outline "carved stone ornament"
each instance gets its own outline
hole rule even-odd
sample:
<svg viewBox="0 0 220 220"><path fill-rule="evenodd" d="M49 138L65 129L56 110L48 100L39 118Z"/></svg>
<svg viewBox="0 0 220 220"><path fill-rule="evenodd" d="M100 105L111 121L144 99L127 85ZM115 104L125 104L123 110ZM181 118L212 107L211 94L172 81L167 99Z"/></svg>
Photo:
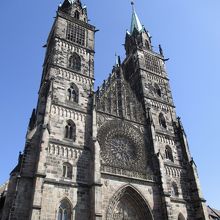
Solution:
<svg viewBox="0 0 220 220"><path fill-rule="evenodd" d="M141 195L134 188L130 186L128 186L120 190L110 199L108 209L107 207L106 218L108 220L144 220L144 219L148 220L152 220L152 214L148 205Z"/></svg>
<svg viewBox="0 0 220 220"><path fill-rule="evenodd" d="M112 121L108 121L103 124L99 130L98 135L98 140L100 144L101 148L101 152L102 164L108 165L114 167L123 168L129 170L133 170L144 171L146 167L146 159L144 147L144 139L138 129L131 124L123 122L119 120Z"/></svg>

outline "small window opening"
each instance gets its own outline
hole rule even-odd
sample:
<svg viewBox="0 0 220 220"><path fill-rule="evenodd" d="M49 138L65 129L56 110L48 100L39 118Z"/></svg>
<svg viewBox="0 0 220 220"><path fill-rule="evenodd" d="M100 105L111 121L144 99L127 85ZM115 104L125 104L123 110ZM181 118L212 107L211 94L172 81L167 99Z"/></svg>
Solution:
<svg viewBox="0 0 220 220"><path fill-rule="evenodd" d="M63 177L66 178L71 179L72 177L72 166L68 163L64 163L63 166Z"/></svg>
<svg viewBox="0 0 220 220"><path fill-rule="evenodd" d="M145 47L148 49L150 49L150 45L148 41L146 39L145 43Z"/></svg>
<svg viewBox="0 0 220 220"><path fill-rule="evenodd" d="M75 102L78 103L78 93L79 93L78 89L76 85L72 83L70 87L67 91L68 94L66 95L69 97L67 97L69 101Z"/></svg>
<svg viewBox="0 0 220 220"><path fill-rule="evenodd" d="M79 71L81 70L81 60L80 56L76 53L75 53L71 55L69 59L69 63L68 67L72 69L72 70Z"/></svg>
<svg viewBox="0 0 220 220"><path fill-rule="evenodd" d="M174 162L172 150L169 146L166 146L165 151L165 155L166 159L170 160L170 161Z"/></svg>
<svg viewBox="0 0 220 220"><path fill-rule="evenodd" d="M70 139L74 141L75 141L76 137L76 128L75 123L69 120L68 122L67 120L67 125L65 127L65 138Z"/></svg>
<svg viewBox="0 0 220 220"><path fill-rule="evenodd" d="M167 127L166 120L163 114L161 112L159 115L159 122L160 126L166 129Z"/></svg>
<svg viewBox="0 0 220 220"><path fill-rule="evenodd" d="M178 197L179 196L178 187L176 183L174 182L173 181L171 188L171 196L176 197Z"/></svg>
<svg viewBox="0 0 220 220"><path fill-rule="evenodd" d="M74 18L79 19L80 15L79 11L75 11Z"/></svg>
<svg viewBox="0 0 220 220"><path fill-rule="evenodd" d="M161 90L158 84L155 83L154 86L155 92L160 98L161 96Z"/></svg>

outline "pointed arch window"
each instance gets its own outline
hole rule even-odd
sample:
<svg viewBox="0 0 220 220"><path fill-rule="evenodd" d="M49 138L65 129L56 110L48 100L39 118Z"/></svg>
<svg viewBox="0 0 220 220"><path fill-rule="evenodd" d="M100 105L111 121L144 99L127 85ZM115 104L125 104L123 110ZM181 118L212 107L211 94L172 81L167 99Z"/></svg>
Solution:
<svg viewBox="0 0 220 220"><path fill-rule="evenodd" d="M185 220L184 216L180 213L178 217L178 220Z"/></svg>
<svg viewBox="0 0 220 220"><path fill-rule="evenodd" d="M76 53L74 53L70 56L69 61L68 67L72 69L72 70L79 71L81 70L81 57Z"/></svg>
<svg viewBox="0 0 220 220"><path fill-rule="evenodd" d="M167 127L166 119L165 118L163 114L161 112L159 115L159 122L160 126L166 129Z"/></svg>
<svg viewBox="0 0 220 220"><path fill-rule="evenodd" d="M72 165L68 163L64 163L63 166L63 177L66 178L71 179L72 177Z"/></svg>
<svg viewBox="0 0 220 220"><path fill-rule="evenodd" d="M74 122L70 120L68 120L66 125L65 128L65 138L75 141L76 139L76 126Z"/></svg>
<svg viewBox="0 0 220 220"><path fill-rule="evenodd" d="M71 220L72 215L71 210L71 206L69 202L65 199L66 200L61 201L59 208L58 215L58 219L56 220Z"/></svg>
<svg viewBox="0 0 220 220"><path fill-rule="evenodd" d="M161 90L158 84L156 82L154 85L155 92L160 98L161 96Z"/></svg>
<svg viewBox="0 0 220 220"><path fill-rule="evenodd" d="M174 162L172 150L169 146L166 146L165 151L165 155L166 159L170 160L170 161Z"/></svg>
<svg viewBox="0 0 220 220"><path fill-rule="evenodd" d="M148 49L150 49L150 45L148 41L146 39L145 42L145 47Z"/></svg>
<svg viewBox="0 0 220 220"><path fill-rule="evenodd" d="M67 91L68 94L67 95L68 97L66 98L70 101L78 103L79 96L78 98L79 94L79 91L77 86L76 86L73 82Z"/></svg>
<svg viewBox="0 0 220 220"><path fill-rule="evenodd" d="M79 19L80 15L79 11L76 10L74 14L74 18Z"/></svg>
<svg viewBox="0 0 220 220"><path fill-rule="evenodd" d="M176 183L174 181L171 186L171 196L176 197L178 197L179 196L178 187Z"/></svg>

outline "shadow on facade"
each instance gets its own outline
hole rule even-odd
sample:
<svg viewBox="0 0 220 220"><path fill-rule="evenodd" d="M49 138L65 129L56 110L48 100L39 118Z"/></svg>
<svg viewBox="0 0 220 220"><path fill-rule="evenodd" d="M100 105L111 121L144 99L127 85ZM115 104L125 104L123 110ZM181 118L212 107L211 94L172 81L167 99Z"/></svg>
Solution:
<svg viewBox="0 0 220 220"><path fill-rule="evenodd" d="M92 156L93 158L91 146L92 146L92 114L93 98L91 94L89 94L88 102L87 107L87 113L85 123L85 128L84 139L85 141L84 148L78 160L76 167L76 182L78 187L77 188L77 203L75 207L74 208L74 219L81 220L86 219L90 219L90 215L89 210L91 210L90 205L90 189L92 174Z"/></svg>

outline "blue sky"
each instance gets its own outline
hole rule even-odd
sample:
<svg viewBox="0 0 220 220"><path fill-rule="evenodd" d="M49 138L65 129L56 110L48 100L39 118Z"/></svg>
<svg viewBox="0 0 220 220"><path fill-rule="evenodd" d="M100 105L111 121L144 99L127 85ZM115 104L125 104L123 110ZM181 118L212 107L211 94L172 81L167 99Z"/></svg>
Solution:
<svg viewBox="0 0 220 220"><path fill-rule="evenodd" d="M220 0L170 0L166 1L162 0L147 1L143 0L136 0L136 10L141 21L153 36L154 49L158 51L158 44L162 44L166 58L170 58L167 67L175 104L177 108L177 113L182 119L187 134L191 152L197 165L204 196L207 200L207 204L220 209L220 192L219 188L220 180L219 170L220 160L220 147L218 143L220 119L219 85L220 77L219 67L220 37L220 30L219 26L220 18ZM61 0L43 0L33 1L24 0L20 1L1 1L0 25L1 29L0 42L0 55L1 77L0 96L1 94L0 123L1 150L0 157L0 184L7 180L9 173L16 164L18 152L23 150L27 125L32 109L36 106L38 89L40 81L45 50L41 47L45 44L58 5ZM131 9L130 0L113 0L109 1L97 0L84 0L83 3L87 4L90 21L100 30L96 36L96 51L95 66L96 86L101 83L111 71L115 58L115 51L124 58L124 51L123 46L126 29L130 29Z"/></svg>

